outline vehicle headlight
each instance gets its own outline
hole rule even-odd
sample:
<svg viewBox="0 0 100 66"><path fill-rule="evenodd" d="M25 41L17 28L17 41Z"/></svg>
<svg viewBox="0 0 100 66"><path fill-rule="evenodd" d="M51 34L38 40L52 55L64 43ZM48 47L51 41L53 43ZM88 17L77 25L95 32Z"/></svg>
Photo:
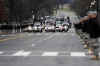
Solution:
<svg viewBox="0 0 100 66"><path fill-rule="evenodd" d="M34 27L34 29L37 29L37 27Z"/></svg>
<svg viewBox="0 0 100 66"><path fill-rule="evenodd" d="M41 29L43 27L37 27Z"/></svg>
<svg viewBox="0 0 100 66"><path fill-rule="evenodd" d="M68 26L64 26L65 30L67 27Z"/></svg>
<svg viewBox="0 0 100 66"><path fill-rule="evenodd" d="M51 27L48 27L48 29L51 29Z"/></svg>
<svg viewBox="0 0 100 66"><path fill-rule="evenodd" d="M45 29L48 29L46 26Z"/></svg>
<svg viewBox="0 0 100 66"><path fill-rule="evenodd" d="M32 28L30 27L28 27L28 30L32 30Z"/></svg>
<svg viewBox="0 0 100 66"><path fill-rule="evenodd" d="M53 29L54 29L54 26L50 27Z"/></svg>

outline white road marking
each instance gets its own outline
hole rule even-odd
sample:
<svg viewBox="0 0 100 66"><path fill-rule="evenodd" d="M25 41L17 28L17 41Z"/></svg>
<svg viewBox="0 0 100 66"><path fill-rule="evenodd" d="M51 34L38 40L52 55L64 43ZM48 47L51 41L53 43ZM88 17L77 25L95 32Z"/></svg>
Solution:
<svg viewBox="0 0 100 66"><path fill-rule="evenodd" d="M9 35L0 35L3 37L7 36Z"/></svg>
<svg viewBox="0 0 100 66"><path fill-rule="evenodd" d="M54 35L51 35L44 39L37 42L42 42L50 39L54 37L56 34L52 34Z"/></svg>
<svg viewBox="0 0 100 66"><path fill-rule="evenodd" d="M5 52L0 51L0 54L3 54Z"/></svg>
<svg viewBox="0 0 100 66"><path fill-rule="evenodd" d="M99 55L100 57L100 53L99 51Z"/></svg>
<svg viewBox="0 0 100 66"><path fill-rule="evenodd" d="M85 57L86 56L85 52L71 52L70 56L79 56L77 57L81 56L79 57Z"/></svg>
<svg viewBox="0 0 100 66"><path fill-rule="evenodd" d="M44 56L58 56L58 52L45 52L41 55Z"/></svg>
<svg viewBox="0 0 100 66"><path fill-rule="evenodd" d="M47 52L41 51L26 51L22 50L20 51L0 51L0 55L1 57L4 56L19 57L26 57L35 56L46 57L50 56L48 57L56 57L54 56L61 57L66 57L64 56L69 57L88 57L90 56L86 53L88 52L74 52L60 51L45 51ZM99 54L100 56L100 51Z"/></svg>
<svg viewBox="0 0 100 66"><path fill-rule="evenodd" d="M47 40L53 38L56 34L57 33L54 34L50 36L43 40Z"/></svg>
<svg viewBox="0 0 100 66"><path fill-rule="evenodd" d="M13 56L18 56L22 54L23 50L22 50L20 51L19 51L13 54Z"/></svg>
<svg viewBox="0 0 100 66"><path fill-rule="evenodd" d="M30 51L24 52L26 51L22 50L17 52L11 55L14 56L27 56L31 54L31 52Z"/></svg>
<svg viewBox="0 0 100 66"><path fill-rule="evenodd" d="M36 46L34 45L36 44L32 44L32 47Z"/></svg>

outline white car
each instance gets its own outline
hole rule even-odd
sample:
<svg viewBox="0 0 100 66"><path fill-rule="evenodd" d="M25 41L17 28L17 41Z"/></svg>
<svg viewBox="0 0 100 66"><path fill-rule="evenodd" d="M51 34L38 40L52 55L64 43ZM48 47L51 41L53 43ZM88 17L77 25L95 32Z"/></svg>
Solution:
<svg viewBox="0 0 100 66"><path fill-rule="evenodd" d="M40 22L38 22L34 24L33 29L34 32L42 32L43 31L43 27Z"/></svg>
<svg viewBox="0 0 100 66"><path fill-rule="evenodd" d="M25 32L32 32L33 30L32 26L29 26L24 29L22 30Z"/></svg>
<svg viewBox="0 0 100 66"><path fill-rule="evenodd" d="M46 25L45 28L46 33L47 32L51 31L55 32L55 26L53 25Z"/></svg>
<svg viewBox="0 0 100 66"><path fill-rule="evenodd" d="M56 31L62 32L64 28L61 24L57 24L56 27Z"/></svg>
<svg viewBox="0 0 100 66"><path fill-rule="evenodd" d="M40 25L37 25L33 26L33 31L36 32L42 32L43 31L43 27Z"/></svg>
<svg viewBox="0 0 100 66"><path fill-rule="evenodd" d="M68 30L68 26L66 25L65 25L60 24L56 25L56 31L63 32L67 32Z"/></svg>

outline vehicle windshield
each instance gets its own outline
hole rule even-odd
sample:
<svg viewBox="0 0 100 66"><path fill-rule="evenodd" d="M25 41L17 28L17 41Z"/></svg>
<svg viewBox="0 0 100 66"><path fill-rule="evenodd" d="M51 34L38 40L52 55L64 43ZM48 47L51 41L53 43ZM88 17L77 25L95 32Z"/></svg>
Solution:
<svg viewBox="0 0 100 66"><path fill-rule="evenodd" d="M36 23L34 23L34 26L38 26L42 24L39 22Z"/></svg>

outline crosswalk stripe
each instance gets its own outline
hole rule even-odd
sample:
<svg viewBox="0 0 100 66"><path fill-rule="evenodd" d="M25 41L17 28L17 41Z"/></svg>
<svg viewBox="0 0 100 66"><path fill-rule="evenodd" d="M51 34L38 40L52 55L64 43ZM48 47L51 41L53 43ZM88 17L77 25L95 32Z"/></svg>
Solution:
<svg viewBox="0 0 100 66"><path fill-rule="evenodd" d="M27 56L31 54L31 52L29 51L26 52L22 50L17 52L11 55L14 56Z"/></svg>
<svg viewBox="0 0 100 66"><path fill-rule="evenodd" d="M24 51L19 51L15 53L14 52L13 56L20 56L23 52Z"/></svg>
<svg viewBox="0 0 100 66"><path fill-rule="evenodd" d="M67 52L63 51L65 52L61 51L62 52L58 51L40 51L42 52L34 51L27 51L21 50L19 51L0 51L0 56L16 56L14 57L19 56L19 57L22 56L24 57L29 56L45 56L43 57L50 56L50 57L57 56L62 56L75 57L88 57L88 55L89 57L88 52ZM99 54L100 56L100 51Z"/></svg>
<svg viewBox="0 0 100 66"><path fill-rule="evenodd" d="M86 53L84 52L72 52L71 51L70 56L76 56L85 57L86 55Z"/></svg>
<svg viewBox="0 0 100 66"><path fill-rule="evenodd" d="M58 52L45 52L41 55L44 56L58 56Z"/></svg>
<svg viewBox="0 0 100 66"><path fill-rule="evenodd" d="M5 52L0 51L0 54L3 54Z"/></svg>
<svg viewBox="0 0 100 66"><path fill-rule="evenodd" d="M99 55L100 57L100 52Z"/></svg>

